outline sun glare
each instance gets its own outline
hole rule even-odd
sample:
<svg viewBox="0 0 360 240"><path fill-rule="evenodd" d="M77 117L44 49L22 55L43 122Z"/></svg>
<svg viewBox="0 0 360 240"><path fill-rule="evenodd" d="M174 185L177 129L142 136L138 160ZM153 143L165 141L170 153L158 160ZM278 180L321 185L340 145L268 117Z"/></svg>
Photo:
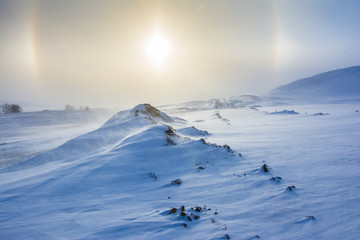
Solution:
<svg viewBox="0 0 360 240"><path fill-rule="evenodd" d="M160 33L156 33L149 39L146 45L146 53L152 63L159 67L163 65L164 61L166 60L169 55L171 51L171 47L169 42L167 38L162 34Z"/></svg>

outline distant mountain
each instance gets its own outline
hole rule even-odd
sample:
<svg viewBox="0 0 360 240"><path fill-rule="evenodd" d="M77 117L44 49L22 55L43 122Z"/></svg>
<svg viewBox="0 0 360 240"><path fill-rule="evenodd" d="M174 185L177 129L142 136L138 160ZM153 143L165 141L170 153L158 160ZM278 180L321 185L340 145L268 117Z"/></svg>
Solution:
<svg viewBox="0 0 360 240"><path fill-rule="evenodd" d="M285 85L281 86L270 91L267 95L270 96L282 97L295 98L321 98L325 99L340 98L356 98L360 97L360 66L354 66L348 68L340 69L327 72L321 74L306 78L301 79Z"/></svg>

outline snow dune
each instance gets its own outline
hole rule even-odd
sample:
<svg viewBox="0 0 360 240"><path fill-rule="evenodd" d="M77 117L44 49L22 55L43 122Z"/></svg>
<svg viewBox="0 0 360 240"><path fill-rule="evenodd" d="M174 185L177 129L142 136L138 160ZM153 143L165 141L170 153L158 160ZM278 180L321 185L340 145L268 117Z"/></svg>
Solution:
<svg viewBox="0 0 360 240"><path fill-rule="evenodd" d="M270 96L291 98L314 99L330 100L333 99L360 99L360 66L355 66L347 68L335 70L327 72L310 77L298 80L280 87L274 89L267 94Z"/></svg>
<svg viewBox="0 0 360 240"><path fill-rule="evenodd" d="M165 106L169 115L147 104L141 104L132 109L119 112L97 129L75 138L52 150L40 154L25 161L0 170L0 239L257 239L360 239L359 226L360 213L353 210L359 207L359 143L357 139L360 134L359 114L355 104L291 106L287 107L303 114L266 114L275 111L275 107L256 107L259 111L248 108L235 108L220 106L205 107L200 103L187 110L180 106ZM320 112L330 113L320 117L313 115Z"/></svg>

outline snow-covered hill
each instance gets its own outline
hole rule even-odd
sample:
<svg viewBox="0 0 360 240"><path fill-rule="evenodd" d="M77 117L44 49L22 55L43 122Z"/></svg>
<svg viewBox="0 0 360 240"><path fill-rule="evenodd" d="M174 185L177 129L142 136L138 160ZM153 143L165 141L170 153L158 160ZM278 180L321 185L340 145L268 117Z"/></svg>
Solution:
<svg viewBox="0 0 360 240"><path fill-rule="evenodd" d="M291 98L312 99L353 99L351 98L360 99L360 66L349 67L349 68L334 70L310 77L302 79L296 81L274 89L267 94L270 96Z"/></svg>
<svg viewBox="0 0 360 240"><path fill-rule="evenodd" d="M188 111L173 106L170 116L147 104L141 104L132 109L118 112L98 129L75 138L56 148L25 161L0 170L0 239L258 239L360 239L359 224L360 217L358 197L360 193L359 165L360 147L358 139L360 133L359 115L355 104L286 106L300 114L267 114L282 111L274 107L240 108L212 108L194 111L194 107Z"/></svg>
<svg viewBox="0 0 360 240"><path fill-rule="evenodd" d="M51 111L47 110L35 112L28 112L12 114L0 114L0 168L10 165L17 162L25 160L40 153L57 147L68 140L98 128L114 113L112 111L101 109L94 109L90 111Z"/></svg>

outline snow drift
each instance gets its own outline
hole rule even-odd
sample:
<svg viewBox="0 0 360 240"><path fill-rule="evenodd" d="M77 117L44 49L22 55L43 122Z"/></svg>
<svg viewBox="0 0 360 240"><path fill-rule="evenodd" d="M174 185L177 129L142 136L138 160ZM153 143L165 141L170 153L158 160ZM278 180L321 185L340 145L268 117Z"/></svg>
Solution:
<svg viewBox="0 0 360 240"><path fill-rule="evenodd" d="M360 98L360 66L354 66L348 68L340 69L327 72L310 77L298 80L280 87L274 89L267 94L270 96L282 97L295 98L327 99L340 98Z"/></svg>

